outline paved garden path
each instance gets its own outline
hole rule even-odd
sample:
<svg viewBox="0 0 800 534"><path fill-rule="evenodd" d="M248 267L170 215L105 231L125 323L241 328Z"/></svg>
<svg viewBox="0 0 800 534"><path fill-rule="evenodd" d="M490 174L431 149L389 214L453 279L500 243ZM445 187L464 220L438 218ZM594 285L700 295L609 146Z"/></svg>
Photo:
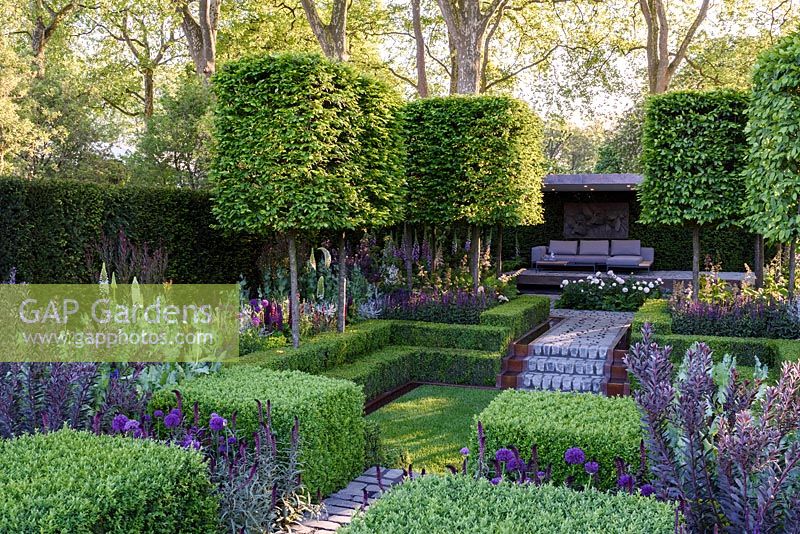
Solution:
<svg viewBox="0 0 800 534"><path fill-rule="evenodd" d="M522 389L574 391L585 392L600 392L604 376L607 371L606 364L610 362L613 350L632 322L634 313L554 309L551 313L551 317L561 317L561 321L538 338L530 343L522 377Z"/></svg>
<svg viewBox="0 0 800 534"><path fill-rule="evenodd" d="M371 467L341 490L331 495L323 501L324 507L321 514L318 518L305 520L298 526L292 528L292 533L307 534L313 533L328 534L335 532L339 527L350 523L353 516L360 512L365 502L365 491L366 493L366 506L381 496L383 492L403 481L403 470L380 468L380 481L378 477L378 471L376 467Z"/></svg>

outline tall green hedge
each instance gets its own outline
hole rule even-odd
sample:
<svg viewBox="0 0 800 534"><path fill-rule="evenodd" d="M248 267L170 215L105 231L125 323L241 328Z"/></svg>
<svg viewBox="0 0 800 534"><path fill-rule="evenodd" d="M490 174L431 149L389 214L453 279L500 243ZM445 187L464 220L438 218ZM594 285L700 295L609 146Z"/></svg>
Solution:
<svg viewBox="0 0 800 534"><path fill-rule="evenodd" d="M748 223L768 239L783 242L799 239L800 235L800 31L785 37L759 57L753 76L753 97L749 111L748 140L750 144L750 163L746 174Z"/></svg>
<svg viewBox="0 0 800 534"><path fill-rule="evenodd" d="M569 474L579 475L582 467L576 465L576 471L564 461L564 453L570 447L580 447L586 452L587 460L594 459L600 464L600 487L604 489L615 487L616 481L614 459L619 456L632 466L639 467L639 445L644 436L640 424L640 415L634 400L629 397L605 397L589 393L569 393L537 391L505 390L491 402L487 408L476 417L476 421L481 421L485 429L487 449L492 454L501 447L515 446L527 456L535 443L538 447L540 466L552 465L552 475L556 484L562 484Z"/></svg>
<svg viewBox="0 0 800 534"><path fill-rule="evenodd" d="M211 227L214 222L208 193L171 188L103 186L85 182L52 180L44 181L30 181L0 178L0 278L5 278L12 267L17 267L20 279L38 283L96 283L100 267L97 257L92 265L87 262L89 252L95 249L103 233L114 236L122 227L135 244L148 244L150 250L162 245L168 255L167 278L179 283L234 283L242 273L250 280L259 279L255 264L262 249L247 234L228 239Z"/></svg>
<svg viewBox="0 0 800 534"><path fill-rule="evenodd" d="M266 407L267 400L271 402L273 428L280 439L288 439L295 416L299 419L301 442L300 458L303 464L303 481L313 495L318 489L325 495L341 488L362 472L364 462L365 438L363 413L364 395L360 388L351 382L306 374L295 371L273 371L251 366L241 365L184 383L176 388L182 393L185 407L192 406L196 401L203 419L207 420L212 411L227 417L236 412L236 427L246 436L255 432L258 422L257 399ZM150 408L166 410L175 406L175 397L171 392L163 391L153 396Z"/></svg>
<svg viewBox="0 0 800 534"><path fill-rule="evenodd" d="M670 504L660 502L652 498L598 492L594 490L579 492L564 487L502 484L494 487L486 480L476 480L463 476L441 476L429 475L399 486L370 506L365 515L357 517L350 526L338 531L344 534L417 534L440 533L476 534L493 533L537 533L560 534L589 533L638 534L668 534L674 532L674 510Z"/></svg>
<svg viewBox="0 0 800 534"><path fill-rule="evenodd" d="M408 153L406 166L409 183L408 220L431 225L462 221L481 226L500 223L508 225L523 224L536 224L542 221L541 202L541 188L544 166L541 122L525 103L509 97L499 96L452 96L415 100L405 107L406 142Z"/></svg>
<svg viewBox="0 0 800 534"><path fill-rule="evenodd" d="M655 270L691 270L692 248L691 230L681 226L651 225L640 222L641 209L635 193L621 192L567 192L561 193L545 192L544 197L544 223L533 226L522 226L504 229L503 250L504 258L513 258L518 252L526 267L530 261L530 249L535 246L548 244L550 240L564 239L564 204L568 202L624 202L629 204L629 238L641 240L642 246L653 247L655 251ZM701 257L710 256L713 261L721 263L724 270L744 270L744 263L753 267L754 235L740 228L712 228L703 228L701 235Z"/></svg>
<svg viewBox="0 0 800 534"><path fill-rule="evenodd" d="M161 533L190 532L215 532L219 530L218 498L208 476L208 467L200 453L178 447L170 447L151 440L141 440L118 436L105 436L65 429L54 433L30 435L0 442L0 532L39 533L93 532L116 533L144 532Z"/></svg>
<svg viewBox="0 0 800 534"><path fill-rule="evenodd" d="M671 225L699 225L730 226L739 224L745 192L742 174L747 159L747 145L745 133L749 95L743 92L723 90L708 92L674 92L650 97L646 103L643 131L643 162L645 178L638 191L642 209L641 218L644 223Z"/></svg>

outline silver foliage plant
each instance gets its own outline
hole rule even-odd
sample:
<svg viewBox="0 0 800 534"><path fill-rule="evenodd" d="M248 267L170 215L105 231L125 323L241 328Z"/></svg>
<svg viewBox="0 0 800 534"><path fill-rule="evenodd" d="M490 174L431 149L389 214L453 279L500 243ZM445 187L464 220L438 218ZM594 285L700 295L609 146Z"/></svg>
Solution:
<svg viewBox="0 0 800 534"><path fill-rule="evenodd" d="M673 382L675 371L670 360L671 346L663 347L654 342L652 327L647 323L642 330L643 340L632 347L626 359L627 366L642 387L635 395L648 436L647 445L648 458L658 498L677 501L688 531L745 533L800 532L800 362L784 363L777 385L767 387L764 382L766 374L758 364L753 380L743 380L731 361L714 366L710 348L704 343L697 343L687 351L681 368Z"/></svg>

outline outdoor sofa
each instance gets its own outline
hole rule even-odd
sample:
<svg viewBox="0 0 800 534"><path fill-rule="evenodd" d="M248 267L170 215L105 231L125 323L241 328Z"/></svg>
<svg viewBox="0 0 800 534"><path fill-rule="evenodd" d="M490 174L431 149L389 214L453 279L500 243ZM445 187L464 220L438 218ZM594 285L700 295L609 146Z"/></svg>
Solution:
<svg viewBox="0 0 800 534"><path fill-rule="evenodd" d="M536 268L545 266L552 267L564 266L569 267L586 267L595 270L601 266L608 269L650 269L654 259L654 249L649 247L642 247L639 240L593 240L551 240L548 246L537 246L532 248L532 266Z"/></svg>

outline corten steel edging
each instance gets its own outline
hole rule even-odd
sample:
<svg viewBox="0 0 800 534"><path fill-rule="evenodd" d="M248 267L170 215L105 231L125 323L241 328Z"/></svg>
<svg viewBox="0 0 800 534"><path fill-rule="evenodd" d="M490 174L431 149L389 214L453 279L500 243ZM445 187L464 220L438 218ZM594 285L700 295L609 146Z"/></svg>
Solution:
<svg viewBox="0 0 800 534"><path fill-rule="evenodd" d="M626 369L624 362L618 361L615 354L620 351L626 351L629 344L629 340L630 324L626 328L622 329L615 339L614 343L607 353L606 359L604 366L603 380L601 384L601 391L604 396L615 396L608 393L609 385L622 387L621 395L626 396L630 394L630 387L626 373L624 379L620 382L616 381L619 377L613 377L614 370L619 368L615 363L622 363L622 368Z"/></svg>

